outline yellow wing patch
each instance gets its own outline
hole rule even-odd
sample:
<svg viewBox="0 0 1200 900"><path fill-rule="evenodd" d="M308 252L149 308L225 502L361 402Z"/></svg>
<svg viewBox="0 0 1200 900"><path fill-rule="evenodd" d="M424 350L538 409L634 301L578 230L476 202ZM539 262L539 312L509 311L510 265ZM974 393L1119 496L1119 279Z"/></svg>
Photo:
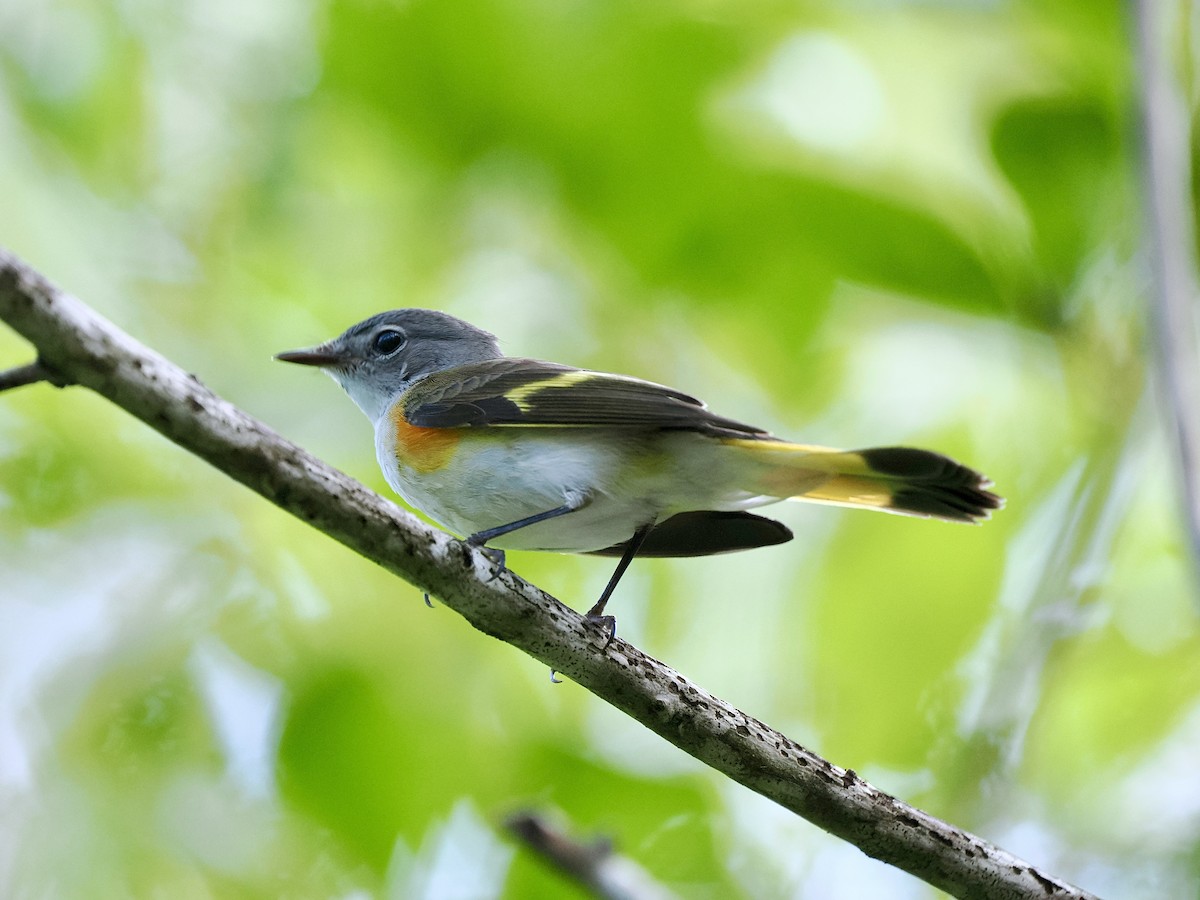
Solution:
<svg viewBox="0 0 1200 900"><path fill-rule="evenodd" d="M523 412L528 413L531 407L529 400L531 396L548 389L567 387L590 379L594 377L592 373L580 370L563 373L553 377L539 380L511 389L504 394L505 398L513 403Z"/></svg>

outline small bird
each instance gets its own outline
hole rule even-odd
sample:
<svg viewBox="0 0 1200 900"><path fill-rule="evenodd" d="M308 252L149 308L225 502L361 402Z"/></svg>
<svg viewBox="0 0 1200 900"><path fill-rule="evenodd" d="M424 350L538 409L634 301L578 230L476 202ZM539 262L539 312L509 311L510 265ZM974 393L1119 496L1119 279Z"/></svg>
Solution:
<svg viewBox="0 0 1200 900"><path fill-rule="evenodd" d="M784 524L746 511L791 498L966 523L985 519L1003 503L983 475L935 452L901 446L849 451L786 442L759 428L717 415L692 396L652 382L532 359L504 357L494 335L441 311L415 308L380 312L315 348L278 353L278 360L318 367L333 377L374 424L377 457L389 485L407 502L503 564L503 550L521 549L619 556L617 567L588 617L606 623L611 641L616 621L603 610L634 556L689 557L786 543L793 535Z"/></svg>

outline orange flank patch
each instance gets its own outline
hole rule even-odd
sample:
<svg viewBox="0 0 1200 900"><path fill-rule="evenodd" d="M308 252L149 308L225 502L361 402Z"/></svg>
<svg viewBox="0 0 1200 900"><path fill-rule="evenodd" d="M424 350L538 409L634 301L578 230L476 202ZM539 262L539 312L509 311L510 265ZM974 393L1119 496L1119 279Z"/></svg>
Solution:
<svg viewBox="0 0 1200 900"><path fill-rule="evenodd" d="M413 426L405 420L402 409L397 406L392 415L396 438L395 451L398 461L420 472L430 472L441 468L451 460L461 436L461 430L454 428L430 428Z"/></svg>

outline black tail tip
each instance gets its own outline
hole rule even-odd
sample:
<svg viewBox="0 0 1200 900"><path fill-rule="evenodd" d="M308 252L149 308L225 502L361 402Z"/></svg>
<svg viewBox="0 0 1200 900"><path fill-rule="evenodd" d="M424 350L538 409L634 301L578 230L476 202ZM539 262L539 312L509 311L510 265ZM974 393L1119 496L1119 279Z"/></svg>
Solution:
<svg viewBox="0 0 1200 900"><path fill-rule="evenodd" d="M890 506L897 511L958 522L976 522L989 519L991 512L1004 506L1003 498L988 490L992 483L986 476L941 454L909 447L886 447L858 451L873 473L895 481Z"/></svg>

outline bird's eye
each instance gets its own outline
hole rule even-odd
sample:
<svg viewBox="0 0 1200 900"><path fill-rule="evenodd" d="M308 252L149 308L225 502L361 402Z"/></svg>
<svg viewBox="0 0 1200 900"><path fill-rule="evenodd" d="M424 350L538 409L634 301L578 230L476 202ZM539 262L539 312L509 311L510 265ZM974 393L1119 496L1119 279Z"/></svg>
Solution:
<svg viewBox="0 0 1200 900"><path fill-rule="evenodd" d="M382 355L389 355L397 350L404 344L406 339L404 333L395 329L384 329L374 336L372 343L373 350Z"/></svg>

